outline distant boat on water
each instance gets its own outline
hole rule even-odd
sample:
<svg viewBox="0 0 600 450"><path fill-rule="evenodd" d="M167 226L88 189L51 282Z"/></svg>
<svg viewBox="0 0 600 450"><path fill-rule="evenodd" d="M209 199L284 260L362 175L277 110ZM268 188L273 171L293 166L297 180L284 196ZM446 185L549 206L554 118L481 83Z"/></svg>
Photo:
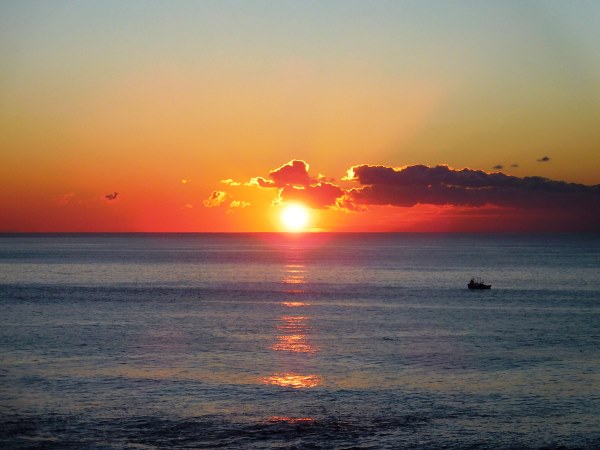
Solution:
<svg viewBox="0 0 600 450"><path fill-rule="evenodd" d="M484 289L491 289L491 285L485 284L481 278L479 278L473 277L467 285L469 289L473 290Z"/></svg>

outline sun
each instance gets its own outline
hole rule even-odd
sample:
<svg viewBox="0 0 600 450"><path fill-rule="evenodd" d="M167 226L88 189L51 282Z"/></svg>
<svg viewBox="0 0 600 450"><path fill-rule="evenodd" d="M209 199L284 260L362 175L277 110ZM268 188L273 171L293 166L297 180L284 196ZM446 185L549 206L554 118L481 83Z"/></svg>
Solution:
<svg viewBox="0 0 600 450"><path fill-rule="evenodd" d="M297 204L293 204L285 207L281 214L281 219L285 227L290 231L301 231L307 226L309 218L309 213L307 208L301 205Z"/></svg>

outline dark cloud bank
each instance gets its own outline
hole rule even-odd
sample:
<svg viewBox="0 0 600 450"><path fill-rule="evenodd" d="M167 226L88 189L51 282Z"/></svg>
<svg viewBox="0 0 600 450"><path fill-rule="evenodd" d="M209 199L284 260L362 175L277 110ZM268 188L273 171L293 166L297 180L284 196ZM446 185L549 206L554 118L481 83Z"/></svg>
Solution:
<svg viewBox="0 0 600 450"><path fill-rule="evenodd" d="M506 175L500 172L489 173L479 170L466 169L454 170L446 166L429 167L422 165L409 166L402 169L394 169L389 167L361 165L351 168L351 179L360 183L362 187L348 190L347 195L354 203L367 205L376 204L410 207L419 204L447 205L479 207L489 205L511 208L534 209L562 209L583 212L589 208L600 207L600 185L592 186L555 181L540 177L526 177L522 178Z"/></svg>
<svg viewBox="0 0 600 450"><path fill-rule="evenodd" d="M310 176L308 163L300 160L294 160L270 172L269 179L259 177L252 179L250 183L265 188L278 188L280 202L300 201L314 208L333 208L353 210L365 210L371 205L386 205L398 207L410 207L420 204L441 206L446 205L477 208L493 206L510 212L525 217L529 216L544 217L566 225L567 229L600 231L600 185L586 185L552 180L540 177L515 177L498 172L490 173L480 170L466 169L454 169L443 165L432 167L417 165L401 168L367 165L357 165L352 167L343 181L358 183L358 187L345 189L331 182L325 182Z"/></svg>

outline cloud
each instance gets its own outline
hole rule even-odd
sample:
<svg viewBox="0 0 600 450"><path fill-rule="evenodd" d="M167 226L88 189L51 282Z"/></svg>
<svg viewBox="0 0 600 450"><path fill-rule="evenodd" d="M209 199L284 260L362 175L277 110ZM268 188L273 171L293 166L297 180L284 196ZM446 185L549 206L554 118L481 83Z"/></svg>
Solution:
<svg viewBox="0 0 600 450"><path fill-rule="evenodd" d="M328 181L326 177L320 174L316 178L309 175L309 166L304 160L293 160L269 172L269 180L259 176L253 178L245 185L250 186L257 186L263 188L279 188L279 195L274 203L289 202L300 202L309 207L316 208L325 208L337 206L337 199L344 195L344 190L338 186Z"/></svg>
<svg viewBox="0 0 600 450"><path fill-rule="evenodd" d="M274 170L269 173L270 180L259 176L250 179L250 181L246 183L246 186L257 186L263 188L282 188L288 186L294 186L307 187L318 182L318 180L309 176L308 172L309 166L304 160L292 160L291 161Z"/></svg>
<svg viewBox="0 0 600 450"><path fill-rule="evenodd" d="M204 206L208 208L217 207L221 205L225 202L227 197L227 193L224 191L213 191L209 197L208 199L204 200L203 201Z"/></svg>
<svg viewBox="0 0 600 450"><path fill-rule="evenodd" d="M119 193L117 192L112 192L114 193L110 193L104 196L105 199L109 201L115 201L118 199Z"/></svg>
<svg viewBox="0 0 600 450"><path fill-rule="evenodd" d="M550 157L546 156L544 156L536 160L538 162L546 162L550 161Z"/></svg>
<svg viewBox="0 0 600 450"><path fill-rule="evenodd" d="M363 185L384 185L407 186L428 186L436 184L470 187L487 187L493 185L506 185L513 184L519 178L501 173L488 173L481 170L464 169L458 170L451 169L447 166L441 165L430 167L423 165L417 165L409 166L399 169L383 166L358 165L351 167L345 180L356 181Z"/></svg>
<svg viewBox="0 0 600 450"><path fill-rule="evenodd" d="M512 168L518 168L519 166L519 164L518 163L514 163L509 166Z"/></svg>
<svg viewBox="0 0 600 450"><path fill-rule="evenodd" d="M248 182L244 184L247 186L256 186L264 188L272 188L276 187L275 183L273 181L267 180L261 177L254 177Z"/></svg>
<svg viewBox="0 0 600 450"><path fill-rule="evenodd" d="M368 209L366 205L359 204L354 201L346 192L345 194L336 200L336 206L341 210L356 212L364 212Z"/></svg>
<svg viewBox="0 0 600 450"><path fill-rule="evenodd" d="M289 185L280 189L279 198L284 202L299 202L316 209L331 207L336 205L337 199L344 195L344 191L339 187L333 184L326 182L321 182L313 186L309 186L302 188Z"/></svg>
<svg viewBox="0 0 600 450"><path fill-rule="evenodd" d="M480 170L464 169L457 170L444 166L429 167L422 165L409 166L399 169L382 166L359 165L351 168L346 178L357 182L363 186L346 191L342 204L367 205L387 205L409 207L419 204L464 206L475 207L490 205L513 208L579 210L583 212L593 208L600 211L600 185L592 186L555 181L540 177L526 177L522 178L506 175L500 172L488 173Z"/></svg>
<svg viewBox="0 0 600 450"><path fill-rule="evenodd" d="M251 203L245 201L235 200L230 203L230 208L243 208L247 207L251 205Z"/></svg>
<svg viewBox="0 0 600 450"><path fill-rule="evenodd" d="M288 185L308 187L309 186L317 181L316 179L310 177L308 173L309 166L305 161L299 160L293 160L270 172L269 176L272 180L275 187L283 187Z"/></svg>
<svg viewBox="0 0 600 450"><path fill-rule="evenodd" d="M497 170L501 170L505 167L503 165L499 164L492 167L492 168Z"/></svg>
<svg viewBox="0 0 600 450"><path fill-rule="evenodd" d="M232 186L239 186L243 183L235 181L234 180L230 178L228 179L224 179L220 181L223 185L224 184Z"/></svg>
<svg viewBox="0 0 600 450"><path fill-rule="evenodd" d="M180 180L182 184L188 184L193 180L189 179L182 179Z"/></svg>

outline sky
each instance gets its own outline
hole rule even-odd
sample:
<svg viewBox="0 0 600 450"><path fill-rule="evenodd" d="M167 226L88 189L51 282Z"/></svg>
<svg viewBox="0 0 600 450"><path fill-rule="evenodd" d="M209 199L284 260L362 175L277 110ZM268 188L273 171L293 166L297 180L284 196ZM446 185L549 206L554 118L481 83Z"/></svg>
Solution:
<svg viewBox="0 0 600 450"><path fill-rule="evenodd" d="M306 231L600 231L600 26L600 1L427 1L257 1L65 1L3 0L0 4L0 232L118 231L203 232L285 231L280 215L288 204L299 203L310 209Z"/></svg>

